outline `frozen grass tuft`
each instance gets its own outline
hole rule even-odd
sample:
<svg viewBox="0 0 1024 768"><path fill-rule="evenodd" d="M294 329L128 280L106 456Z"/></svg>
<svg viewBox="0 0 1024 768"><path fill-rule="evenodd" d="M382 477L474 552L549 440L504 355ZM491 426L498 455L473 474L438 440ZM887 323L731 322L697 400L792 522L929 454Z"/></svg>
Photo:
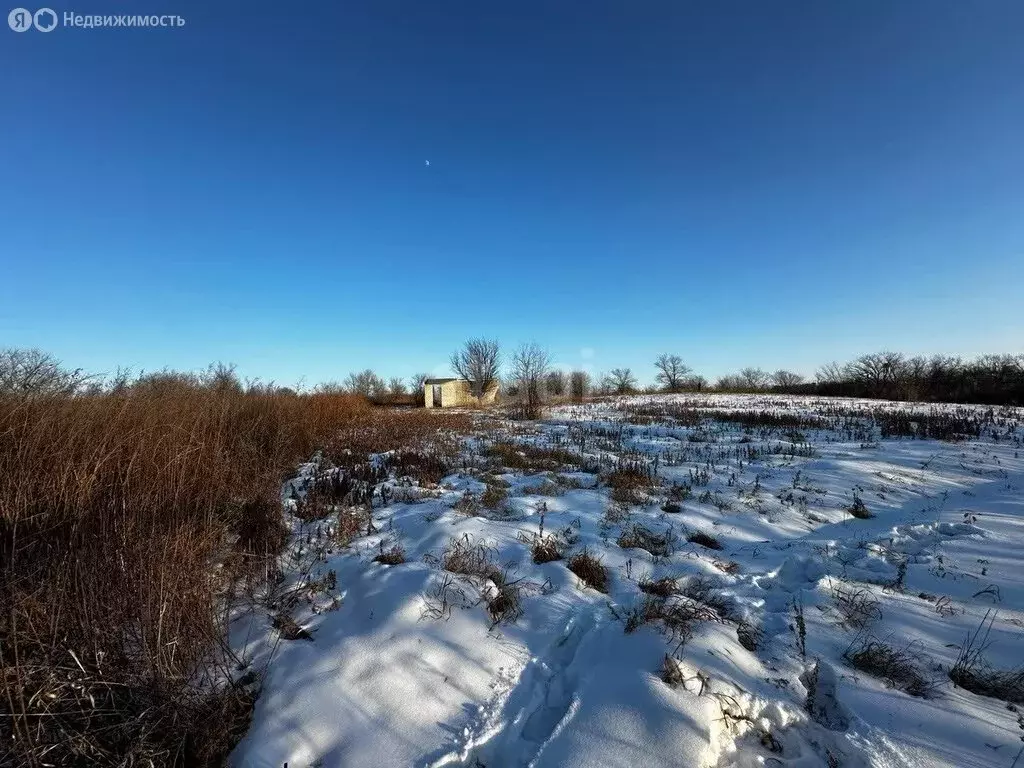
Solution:
<svg viewBox="0 0 1024 768"><path fill-rule="evenodd" d="M990 645L988 638L995 619L995 613L990 611L983 618L977 629L967 637L958 654L957 661L949 672L949 677L955 685L978 695L999 699L1012 704L1024 704L1024 666L1009 670L994 669L985 659L983 654Z"/></svg>
<svg viewBox="0 0 1024 768"><path fill-rule="evenodd" d="M889 645L869 636L859 636L848 647L842 656L853 666L859 670L884 681L888 686L916 697L928 697L934 693L936 685L922 670L922 654L912 645L900 648Z"/></svg>
<svg viewBox="0 0 1024 768"><path fill-rule="evenodd" d="M712 550L721 550L723 547L717 538L707 533L699 531L688 534L687 541Z"/></svg>
<svg viewBox="0 0 1024 768"><path fill-rule="evenodd" d="M572 556L568 562L568 568L589 587L606 594L609 590L609 573L607 568L601 563L600 559L594 556L587 548Z"/></svg>

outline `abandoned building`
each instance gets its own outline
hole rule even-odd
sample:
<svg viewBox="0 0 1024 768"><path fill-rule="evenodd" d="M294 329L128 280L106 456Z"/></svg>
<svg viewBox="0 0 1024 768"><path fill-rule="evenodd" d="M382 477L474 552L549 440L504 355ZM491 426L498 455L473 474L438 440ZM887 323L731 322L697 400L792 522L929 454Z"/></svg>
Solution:
<svg viewBox="0 0 1024 768"><path fill-rule="evenodd" d="M473 382L467 379L449 378L432 378L424 380L424 400L426 408L437 407L470 407L478 404L473 392ZM493 382L484 392L478 403L482 405L490 404L495 402L498 390L497 382Z"/></svg>

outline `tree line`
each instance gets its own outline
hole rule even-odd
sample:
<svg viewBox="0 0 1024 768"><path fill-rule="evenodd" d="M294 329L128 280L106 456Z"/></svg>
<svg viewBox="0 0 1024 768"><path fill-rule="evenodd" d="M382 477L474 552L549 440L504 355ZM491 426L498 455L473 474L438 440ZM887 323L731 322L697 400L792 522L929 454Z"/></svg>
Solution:
<svg viewBox="0 0 1024 768"><path fill-rule="evenodd" d="M477 398L494 383L499 383L502 397L528 415L536 412L546 400L568 398L578 402L589 396L666 392L763 392L921 401L1024 405L1024 354L985 355L971 359L949 356L912 356L886 351L864 355L845 363L831 362L819 368L812 381L784 368L770 372L750 366L712 381L692 370L679 354L659 354L653 362L657 373L652 383L642 386L630 367L620 367L594 375L584 370L564 370L554 366L551 355L535 342L520 345L505 358L499 342L488 339L470 339L453 353L449 362L452 375L472 381ZM105 379L64 368L55 358L37 349L0 349L0 394L66 393L85 394L135 387L161 388L183 384L253 391L295 390L257 381L242 382L231 365L216 364L199 374L164 371L134 376L123 370ZM359 395L380 403L422 404L424 383L431 375L421 372L408 377L384 379L371 369L350 373L345 379L317 384L312 392Z"/></svg>

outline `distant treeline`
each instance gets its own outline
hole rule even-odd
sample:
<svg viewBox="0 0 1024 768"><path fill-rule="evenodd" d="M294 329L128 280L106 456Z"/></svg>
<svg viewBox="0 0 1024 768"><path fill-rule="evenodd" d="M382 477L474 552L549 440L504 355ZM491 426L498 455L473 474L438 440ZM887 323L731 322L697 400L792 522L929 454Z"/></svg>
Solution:
<svg viewBox="0 0 1024 768"><path fill-rule="evenodd" d="M1024 404L1024 354L986 355L970 360L947 356L921 357L907 357L899 353L883 352L864 356L845 364L832 363L818 370L815 382L797 384L783 389L789 393L890 399L899 400L1018 405Z"/></svg>

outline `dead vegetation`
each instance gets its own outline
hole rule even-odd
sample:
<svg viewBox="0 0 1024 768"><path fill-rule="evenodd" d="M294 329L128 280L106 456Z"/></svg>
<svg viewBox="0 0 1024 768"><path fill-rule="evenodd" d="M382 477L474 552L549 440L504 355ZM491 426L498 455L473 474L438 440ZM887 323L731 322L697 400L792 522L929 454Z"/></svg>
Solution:
<svg viewBox="0 0 1024 768"><path fill-rule="evenodd" d="M622 618L625 633L630 633L647 624L660 623L668 633L671 641L679 647L692 637L695 625L700 622L713 621L720 621L718 614L707 606L697 601L683 597L665 599L648 593L631 609Z"/></svg>
<svg viewBox="0 0 1024 768"><path fill-rule="evenodd" d="M869 519L874 517L874 515L867 507L860 496L855 492L852 504L847 508L847 512L852 516L859 519Z"/></svg>
<svg viewBox="0 0 1024 768"><path fill-rule="evenodd" d="M645 503L649 497L649 492L659 484L657 476L653 474L643 462L620 461L618 467L602 476L603 482L611 489L610 494L612 500L618 503L627 505Z"/></svg>
<svg viewBox="0 0 1024 768"><path fill-rule="evenodd" d="M302 395L271 387L243 387L228 368L219 367L201 376L164 372L85 391L73 388L0 395L0 638L0 717L5 723L4 758L17 765L142 765L219 766L246 723L252 694L221 682L233 677L209 666L218 657L233 666L224 644L226 612L237 578L257 583L276 573L274 562L286 539L280 516L280 481L320 448L352 465L371 453L435 442L448 427L468 428L465 417L421 412L378 411L360 397L331 394ZM315 497L305 509L313 520L335 502ZM425 459L406 457L406 465L427 475ZM341 535L359 530L339 513Z"/></svg>
<svg viewBox="0 0 1024 768"><path fill-rule="evenodd" d="M638 584L639 589L645 593L665 598L677 593L678 589L678 579L668 577L664 577L656 580L646 579L642 579Z"/></svg>
<svg viewBox="0 0 1024 768"><path fill-rule="evenodd" d="M622 532L617 541L618 546L624 549L638 548L646 551L656 558L668 557L674 549L675 537L671 529L659 534L640 524L635 524Z"/></svg>
<svg viewBox="0 0 1024 768"><path fill-rule="evenodd" d="M885 682L888 687L897 689L915 697L927 697L933 694L936 687L935 681L929 678L922 669L923 663L923 656L914 643L899 649L867 635L858 635L842 655L853 667Z"/></svg>
<svg viewBox="0 0 1024 768"><path fill-rule="evenodd" d="M687 541L712 550L721 550L723 547L717 538L707 533L700 531L695 531L687 534Z"/></svg>
<svg viewBox="0 0 1024 768"><path fill-rule="evenodd" d="M394 566L405 563L405 550L401 545L396 544L385 550L383 541L380 546L380 553L374 557L374 561L382 564Z"/></svg>
<svg viewBox="0 0 1024 768"><path fill-rule="evenodd" d="M609 573L607 568L601 563L600 559L595 557L588 549L584 549L571 557L568 562L568 568L589 587L603 593L607 593L609 588Z"/></svg>
<svg viewBox="0 0 1024 768"><path fill-rule="evenodd" d="M580 458L566 449L543 447L525 443L496 441L486 449L485 453L496 467L520 471L527 474L579 467Z"/></svg>
<svg viewBox="0 0 1024 768"><path fill-rule="evenodd" d="M956 662L949 672L949 677L954 684L977 695L1003 700L1010 704L1024 704L1024 666L1013 669L1005 670L994 668L984 657L985 652L990 646L989 636L996 616L995 612L988 611L977 628L965 640L959 651Z"/></svg>
<svg viewBox="0 0 1024 768"><path fill-rule="evenodd" d="M880 602L867 587L861 587L847 586L838 581L833 584L831 593L842 624L849 628L860 631L865 629L882 618Z"/></svg>

